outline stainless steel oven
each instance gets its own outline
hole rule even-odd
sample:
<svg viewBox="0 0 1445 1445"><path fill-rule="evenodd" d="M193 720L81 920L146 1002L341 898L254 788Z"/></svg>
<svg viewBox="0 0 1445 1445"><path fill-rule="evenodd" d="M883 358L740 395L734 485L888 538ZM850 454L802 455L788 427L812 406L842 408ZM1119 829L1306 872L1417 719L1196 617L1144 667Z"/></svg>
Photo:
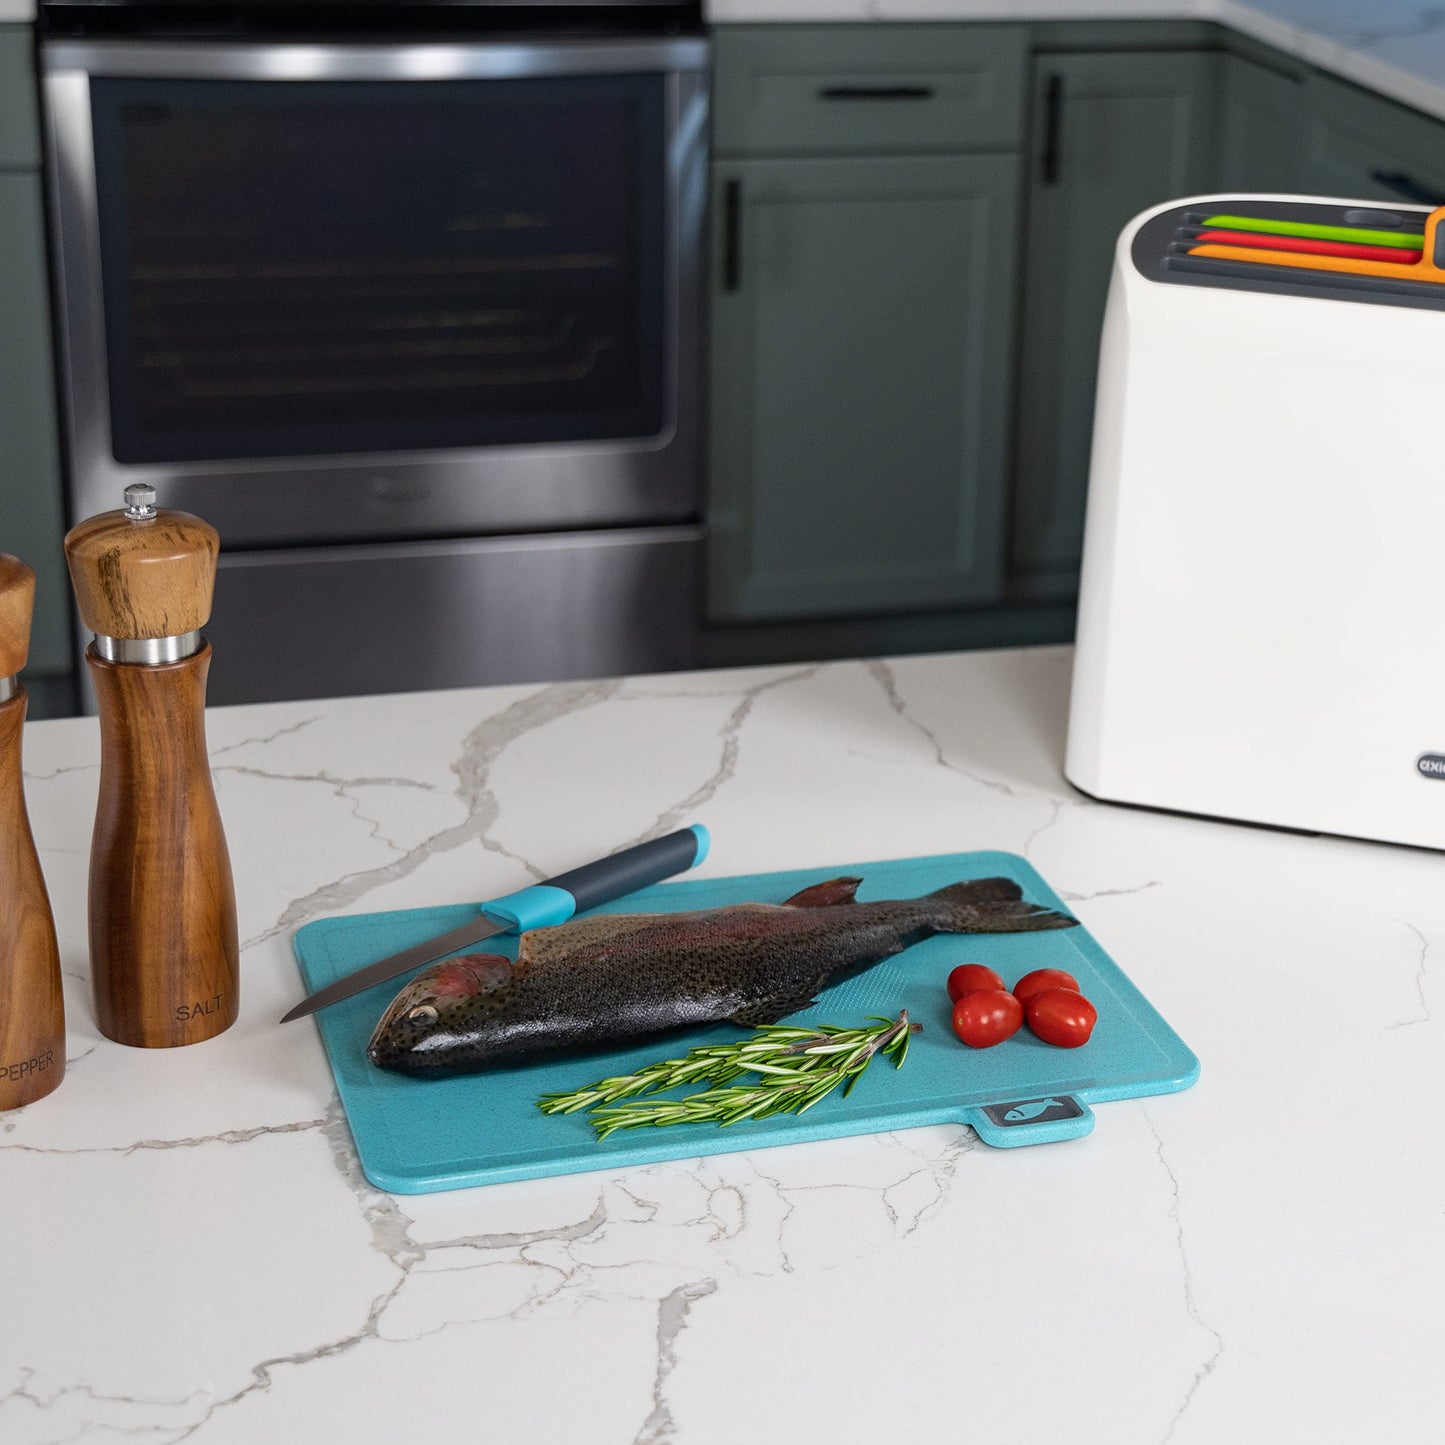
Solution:
<svg viewBox="0 0 1445 1445"><path fill-rule="evenodd" d="M479 31L445 38L398 39L394 12L385 33L95 36L43 40L71 506L75 518L118 505L126 483L152 482L162 504L197 512L219 528L223 549L213 622L212 700L230 701L584 675L688 665L696 660L701 497L700 277L707 146L708 46L700 33Z"/></svg>

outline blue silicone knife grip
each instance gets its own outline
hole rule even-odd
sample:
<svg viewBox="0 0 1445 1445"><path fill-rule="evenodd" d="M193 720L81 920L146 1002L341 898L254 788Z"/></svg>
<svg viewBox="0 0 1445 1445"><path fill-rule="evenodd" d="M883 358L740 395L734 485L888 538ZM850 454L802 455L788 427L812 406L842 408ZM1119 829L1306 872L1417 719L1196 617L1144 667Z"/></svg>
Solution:
<svg viewBox="0 0 1445 1445"><path fill-rule="evenodd" d="M553 878L540 887L566 890L576 901L576 910L580 912L624 896L695 866L706 857L711 838L703 825L696 825L641 844Z"/></svg>
<svg viewBox="0 0 1445 1445"><path fill-rule="evenodd" d="M567 921L576 912L576 902L571 892L551 884L539 884L527 888L488 902L483 907L482 912L498 921L504 922L514 931L550 926Z"/></svg>

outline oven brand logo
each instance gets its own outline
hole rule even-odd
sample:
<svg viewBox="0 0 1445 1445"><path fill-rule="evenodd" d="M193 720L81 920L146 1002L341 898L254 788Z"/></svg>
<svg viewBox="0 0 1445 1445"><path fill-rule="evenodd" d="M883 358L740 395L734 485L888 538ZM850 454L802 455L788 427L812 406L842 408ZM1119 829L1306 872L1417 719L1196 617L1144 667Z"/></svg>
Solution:
<svg viewBox="0 0 1445 1445"><path fill-rule="evenodd" d="M1445 755L1434 753L1423 753L1416 759L1416 769L1419 774L1428 779L1445 781Z"/></svg>

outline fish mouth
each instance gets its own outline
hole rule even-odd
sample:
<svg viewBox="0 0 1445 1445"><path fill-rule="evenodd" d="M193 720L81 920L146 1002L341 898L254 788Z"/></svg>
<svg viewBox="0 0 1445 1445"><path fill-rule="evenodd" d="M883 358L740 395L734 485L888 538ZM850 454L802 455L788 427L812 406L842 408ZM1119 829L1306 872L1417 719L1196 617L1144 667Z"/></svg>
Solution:
<svg viewBox="0 0 1445 1445"><path fill-rule="evenodd" d="M456 1050L460 1041L451 1022L443 1016L436 999L424 990L409 988L394 1000L379 1020L366 1046L365 1053L372 1064L385 1070L417 1077L435 1078L462 1071L455 1067Z"/></svg>
<svg viewBox="0 0 1445 1445"><path fill-rule="evenodd" d="M385 1017L374 1031L365 1049L366 1055L373 1065L392 1072L411 1073L417 1072L411 1057L411 1051L404 1044L392 1037Z"/></svg>
<svg viewBox="0 0 1445 1445"><path fill-rule="evenodd" d="M420 972L397 992L376 1024L364 1052L376 1067L415 1076L437 1077L471 1070L457 1063L459 1046L474 1042L468 1039L469 1021L483 1001L504 993L513 976L513 962L500 955L472 954L441 960ZM467 1056L477 1053L473 1046Z"/></svg>
<svg viewBox="0 0 1445 1445"><path fill-rule="evenodd" d="M390 1036L380 1037L375 1035L365 1050L371 1064L387 1071L419 1079L441 1079L474 1072L477 1066L467 1055L459 1054L454 1038L443 1036L411 1041Z"/></svg>
<svg viewBox="0 0 1445 1445"><path fill-rule="evenodd" d="M393 1048L372 1043L366 1050L370 1062L377 1067L392 1072L413 1077L434 1076L440 1071L423 1067L414 1053L404 1048Z"/></svg>
<svg viewBox="0 0 1445 1445"><path fill-rule="evenodd" d="M375 1026L366 1047L367 1056L376 1064L384 1057L403 1051L405 1047L397 1036L400 1031L400 1020L414 1006L408 989L395 999L385 1010Z"/></svg>
<svg viewBox="0 0 1445 1445"><path fill-rule="evenodd" d="M408 1038L409 1031L405 1023L383 1017L366 1046L366 1055L373 1065L389 1071L417 1077L436 1077L447 1072L447 1061L453 1041L448 1035L426 1034Z"/></svg>
<svg viewBox="0 0 1445 1445"><path fill-rule="evenodd" d="M365 1053L372 1064L390 1071L411 1074L429 1073L424 1062L427 1051L425 1044L436 1035L427 1031L427 1026L436 1022L437 1014L436 1006L421 999L413 988L408 988L391 1003L378 1021L366 1046ZM430 1016L414 1022L411 1016L420 1012Z"/></svg>

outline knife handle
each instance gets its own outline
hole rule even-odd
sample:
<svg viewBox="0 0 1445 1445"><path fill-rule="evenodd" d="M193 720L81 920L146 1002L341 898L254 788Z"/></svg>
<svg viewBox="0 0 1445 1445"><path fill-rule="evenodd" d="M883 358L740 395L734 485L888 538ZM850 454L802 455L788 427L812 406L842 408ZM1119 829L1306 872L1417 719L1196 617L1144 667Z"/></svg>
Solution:
<svg viewBox="0 0 1445 1445"><path fill-rule="evenodd" d="M702 824L693 826L636 846L487 903L482 911L518 931L558 924L578 913L628 894L702 863L710 847L710 833Z"/></svg>

